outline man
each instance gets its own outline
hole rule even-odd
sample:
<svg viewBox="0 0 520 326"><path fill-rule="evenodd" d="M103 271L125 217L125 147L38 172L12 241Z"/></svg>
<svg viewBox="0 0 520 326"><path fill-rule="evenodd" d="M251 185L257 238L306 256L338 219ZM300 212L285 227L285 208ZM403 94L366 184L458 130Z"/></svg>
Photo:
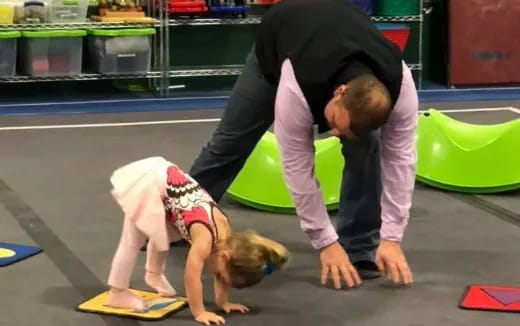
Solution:
<svg viewBox="0 0 520 326"><path fill-rule="evenodd" d="M414 183L415 163L414 133L416 128L418 105L417 93L410 71L402 61L400 50L397 46L384 38L367 16L346 0L283 0L267 11L260 26L256 43L235 86L227 108L217 129L194 163L190 173L216 200L220 199L239 171L261 137L274 122L274 131L282 158L285 180L294 200L301 227L320 256L322 285L326 283L330 272L335 288L341 288L341 278L349 288L360 283L360 278L372 278L389 273L395 283L412 283L412 275L400 245L408 219ZM336 231L332 225L314 175L313 125L318 125L318 133L329 131L341 139L343 155L345 159L338 216L340 220Z"/></svg>

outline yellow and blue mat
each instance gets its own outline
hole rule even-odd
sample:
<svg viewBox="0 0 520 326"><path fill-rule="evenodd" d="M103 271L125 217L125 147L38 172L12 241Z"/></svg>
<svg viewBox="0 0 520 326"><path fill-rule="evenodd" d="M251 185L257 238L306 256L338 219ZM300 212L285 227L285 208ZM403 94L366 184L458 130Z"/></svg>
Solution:
<svg viewBox="0 0 520 326"><path fill-rule="evenodd" d="M34 246L22 245L0 242L0 267L4 267L15 263L25 259L42 252L41 248Z"/></svg>
<svg viewBox="0 0 520 326"><path fill-rule="evenodd" d="M108 290L82 303L76 307L76 310L83 312L95 313L115 316L146 320L160 320L168 317L184 308L188 305L187 299L183 297L165 298L156 293L152 292L130 289L133 293L142 297L146 303L146 310L143 312L136 312L131 309L113 308L106 305L108 292Z"/></svg>

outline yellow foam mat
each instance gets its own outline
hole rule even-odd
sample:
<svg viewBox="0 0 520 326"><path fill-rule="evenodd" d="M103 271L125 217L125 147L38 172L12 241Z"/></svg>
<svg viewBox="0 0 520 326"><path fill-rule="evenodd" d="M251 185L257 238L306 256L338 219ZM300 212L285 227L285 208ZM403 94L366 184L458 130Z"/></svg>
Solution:
<svg viewBox="0 0 520 326"><path fill-rule="evenodd" d="M136 312L131 309L115 308L106 306L108 290L82 303L76 307L77 311L104 314L146 320L158 320L163 319L176 312L188 306L187 299L183 297L165 298L156 293L131 289L133 293L142 297L143 297L146 303L146 312Z"/></svg>

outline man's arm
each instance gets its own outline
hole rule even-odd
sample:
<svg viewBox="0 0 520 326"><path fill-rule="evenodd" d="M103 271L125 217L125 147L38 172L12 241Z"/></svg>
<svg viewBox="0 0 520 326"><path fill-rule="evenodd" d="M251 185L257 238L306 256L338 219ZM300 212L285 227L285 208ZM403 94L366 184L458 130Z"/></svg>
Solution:
<svg viewBox="0 0 520 326"><path fill-rule="evenodd" d="M402 283L409 284L413 282L413 276L400 245L406 227L408 222L415 179L415 132L418 115L418 98L409 69L403 69L403 83L399 99L395 106L391 116L381 131L381 174L383 189L381 200L381 215L382 219L381 236L381 242L376 254L376 263L383 274L389 273L394 283Z"/></svg>
<svg viewBox="0 0 520 326"><path fill-rule="evenodd" d="M382 220L381 239L397 242L401 242L408 221L415 181L415 163L416 159L415 140L415 133L418 116L418 99L413 80L408 70L403 70L403 84L400 96L388 121L381 129L381 176L383 188L381 200L381 216Z"/></svg>
<svg viewBox="0 0 520 326"><path fill-rule="evenodd" d="M308 235L314 248L320 250L321 276L321 283L325 286L330 271L335 288L341 288L341 280L342 278L349 288L361 283L358 273L350 263L348 256L338 242L338 236L331 222L323 200L320 188L314 174L314 152L313 119L301 90L295 78L290 62L286 60L282 67L282 73L277 92L275 107L275 114L274 131L278 144L283 166L285 180L294 201L302 230Z"/></svg>
<svg viewBox="0 0 520 326"><path fill-rule="evenodd" d="M329 245L339 239L331 222L323 200L320 188L314 174L314 152L313 119L307 104L295 79L290 61L286 60L282 66L282 71L276 98L275 107L274 132L278 145L283 165L285 182L291 193L296 207L297 214L300 218L300 226L310 239L313 247L317 250Z"/></svg>

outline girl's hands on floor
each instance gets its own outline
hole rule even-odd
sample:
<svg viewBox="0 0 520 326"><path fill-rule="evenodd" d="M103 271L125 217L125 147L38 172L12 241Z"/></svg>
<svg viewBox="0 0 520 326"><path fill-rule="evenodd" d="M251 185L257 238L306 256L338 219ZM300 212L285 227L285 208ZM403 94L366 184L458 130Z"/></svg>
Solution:
<svg viewBox="0 0 520 326"><path fill-rule="evenodd" d="M212 324L220 325L225 323L225 319L222 317L212 312L210 312L206 311L196 316L195 319L198 322L208 326Z"/></svg>
<svg viewBox="0 0 520 326"><path fill-rule="evenodd" d="M243 313L245 313L249 311L248 307L245 306L241 304L231 303L227 302L219 306L224 312L229 313L235 311Z"/></svg>

